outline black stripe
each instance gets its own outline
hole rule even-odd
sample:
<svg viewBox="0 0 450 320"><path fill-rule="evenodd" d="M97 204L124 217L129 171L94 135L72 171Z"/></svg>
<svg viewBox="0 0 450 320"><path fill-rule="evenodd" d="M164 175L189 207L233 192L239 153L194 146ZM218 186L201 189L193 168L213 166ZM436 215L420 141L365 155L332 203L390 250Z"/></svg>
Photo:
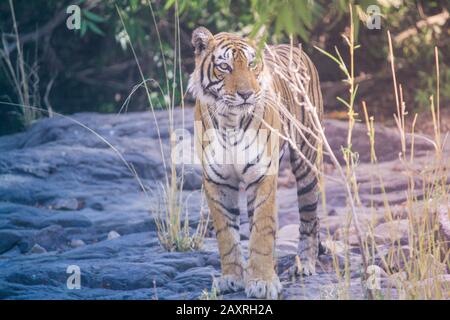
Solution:
<svg viewBox="0 0 450 320"><path fill-rule="evenodd" d="M223 227L217 230L216 231L216 236L222 232L228 229L229 228L231 228L235 230L239 230L239 226L237 224L233 223L232 223L228 221L226 225L226 226Z"/></svg>
<svg viewBox="0 0 450 320"><path fill-rule="evenodd" d="M266 175L261 175L261 176L249 184L246 188L246 190L247 190L254 185L260 182L265 176Z"/></svg>
<svg viewBox="0 0 450 320"><path fill-rule="evenodd" d="M230 250L224 253L223 256L224 257L225 257L231 254L236 248L238 244L236 242L230 249Z"/></svg>
<svg viewBox="0 0 450 320"><path fill-rule="evenodd" d="M256 161L255 163L249 162L244 168L242 174L245 174L248 169L252 166L256 164Z"/></svg>
<svg viewBox="0 0 450 320"><path fill-rule="evenodd" d="M206 181L219 186L227 187L233 190L238 191L239 191L239 188L231 185L229 184L217 182L211 179L207 173L205 171L205 179Z"/></svg>
<svg viewBox="0 0 450 320"><path fill-rule="evenodd" d="M235 216L239 216L240 215L240 211L239 208L231 208L226 206L219 202L216 202L221 205L221 207L229 213Z"/></svg>
<svg viewBox="0 0 450 320"><path fill-rule="evenodd" d="M308 176L311 171L311 168L308 164L307 168L304 173L303 173L299 176L297 178L296 172L294 172L295 177L297 182L302 180Z"/></svg>
<svg viewBox="0 0 450 320"><path fill-rule="evenodd" d="M246 150L254 143L254 142L258 136L260 130L262 125L262 121L261 121L259 126L256 132L254 137L250 143L243 149Z"/></svg>
<svg viewBox="0 0 450 320"><path fill-rule="evenodd" d="M264 173L258 178L249 184L247 185L246 190L250 189L252 186L258 183L263 180L266 176L266 174L270 167L272 162L272 160L271 160Z"/></svg>
<svg viewBox="0 0 450 320"><path fill-rule="evenodd" d="M304 224L309 224L317 220L318 220L317 216L314 216L309 219L305 219L305 217L301 215L300 216L300 222Z"/></svg>
<svg viewBox="0 0 450 320"><path fill-rule="evenodd" d="M218 205L227 212L235 216L239 216L240 215L240 211L239 208L231 208L225 205L221 202L219 200L215 199L211 196L208 194L209 199L214 202L214 203Z"/></svg>
<svg viewBox="0 0 450 320"><path fill-rule="evenodd" d="M313 181L306 186L300 189L298 189L297 195L300 196L301 196L312 191L314 189L317 184L318 179L317 181L316 177Z"/></svg>
<svg viewBox="0 0 450 320"><path fill-rule="evenodd" d="M204 72L204 66L206 61L209 56L206 56L203 60L201 64L200 70L201 72L200 71L201 82L200 82L203 88Z"/></svg>
<svg viewBox="0 0 450 320"><path fill-rule="evenodd" d="M272 254L272 252L266 253L260 251L255 249L256 248L252 248L251 250L250 248L250 254L253 253L255 253L259 255L266 256L270 256L268 255Z"/></svg>
<svg viewBox="0 0 450 320"><path fill-rule="evenodd" d="M213 163L212 165L209 161L208 166L214 173L216 175L223 180L227 180L227 178L226 178L221 174L214 168Z"/></svg>
<svg viewBox="0 0 450 320"><path fill-rule="evenodd" d="M212 81L203 89L207 90L212 86L216 85L222 82L224 80L219 80L215 81Z"/></svg>
<svg viewBox="0 0 450 320"><path fill-rule="evenodd" d="M309 205L302 206L299 210L301 212L312 212L316 211L317 207L317 202L314 203Z"/></svg>
<svg viewBox="0 0 450 320"><path fill-rule="evenodd" d="M270 197L271 196L274 189L275 188L271 188L270 191L265 198L256 205L253 209L254 211L263 205Z"/></svg>

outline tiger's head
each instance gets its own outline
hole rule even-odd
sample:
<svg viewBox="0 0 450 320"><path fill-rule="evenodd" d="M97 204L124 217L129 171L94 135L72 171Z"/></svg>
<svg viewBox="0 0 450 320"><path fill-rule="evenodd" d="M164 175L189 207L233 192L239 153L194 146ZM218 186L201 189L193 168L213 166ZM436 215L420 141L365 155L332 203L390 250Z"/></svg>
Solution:
<svg viewBox="0 0 450 320"><path fill-rule="evenodd" d="M191 75L189 82L189 89L193 96L201 102L210 105L221 106L227 108L239 109L244 111L260 103L267 83L264 73L264 61L257 57L257 49L253 41L234 34L226 33L221 33L214 35L204 27L199 27L192 33L192 43L195 54L195 69Z"/></svg>

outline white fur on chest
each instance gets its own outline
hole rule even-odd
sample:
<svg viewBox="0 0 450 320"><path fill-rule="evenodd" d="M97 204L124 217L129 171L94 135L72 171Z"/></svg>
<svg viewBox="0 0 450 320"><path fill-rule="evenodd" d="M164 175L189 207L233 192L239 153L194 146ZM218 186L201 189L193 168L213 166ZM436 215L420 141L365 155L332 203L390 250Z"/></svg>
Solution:
<svg viewBox="0 0 450 320"><path fill-rule="evenodd" d="M208 130L207 136L208 142L204 151L204 162L211 165L210 169L212 174L218 173L222 176L232 176L236 179L245 183L249 183L262 175L267 173L268 167L272 162L272 157L276 157L269 148L274 143L268 143L271 133L267 130L248 128L245 131L237 126L235 127L222 128Z"/></svg>

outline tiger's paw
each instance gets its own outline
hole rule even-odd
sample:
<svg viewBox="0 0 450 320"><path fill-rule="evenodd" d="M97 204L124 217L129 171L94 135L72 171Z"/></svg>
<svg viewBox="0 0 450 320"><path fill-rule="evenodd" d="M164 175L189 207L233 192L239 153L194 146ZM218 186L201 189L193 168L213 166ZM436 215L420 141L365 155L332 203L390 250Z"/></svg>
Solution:
<svg viewBox="0 0 450 320"><path fill-rule="evenodd" d="M282 286L277 275L274 275L272 280L255 279L248 280L246 284L245 291L248 298L269 299L273 300L278 299L281 293Z"/></svg>
<svg viewBox="0 0 450 320"><path fill-rule="evenodd" d="M316 260L314 259L309 259L305 261L302 262L297 255L294 265L292 265L289 269L289 274L291 277L302 276L309 276L316 275L316 267L315 269Z"/></svg>
<svg viewBox="0 0 450 320"><path fill-rule="evenodd" d="M221 294L232 292L236 292L240 290L244 289L244 283L243 278L235 275L224 275L218 278L214 278L213 283L213 287L217 289Z"/></svg>

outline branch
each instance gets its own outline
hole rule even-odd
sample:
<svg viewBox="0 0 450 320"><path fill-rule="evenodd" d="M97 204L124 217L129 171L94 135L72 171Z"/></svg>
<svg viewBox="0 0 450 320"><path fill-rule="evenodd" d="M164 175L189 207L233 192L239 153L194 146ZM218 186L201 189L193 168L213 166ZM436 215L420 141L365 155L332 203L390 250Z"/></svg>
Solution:
<svg viewBox="0 0 450 320"><path fill-rule="evenodd" d="M47 36L51 34L55 28L65 21L67 17L65 6L64 9L60 11L55 15L53 19L49 21L42 27L33 32L22 35L20 35L20 43L22 46L26 43L37 40L43 36L47 35ZM85 7L89 10L97 6L100 2L100 0L88 0ZM17 49L17 43L13 43L4 50L6 55L8 55L12 52Z"/></svg>
<svg viewBox="0 0 450 320"><path fill-rule="evenodd" d="M415 26L403 31L394 37L394 41L396 44L400 44L402 42L406 39L418 33L418 29L421 29L431 25L435 25L436 24L441 26L445 24L449 18L450 16L449 12L445 9L444 10L444 11L439 14L432 16L428 17L425 19L418 21Z"/></svg>
<svg viewBox="0 0 450 320"><path fill-rule="evenodd" d="M80 71L76 72L73 76L76 80L86 84L100 86L107 86L116 90L125 91L129 90L130 86L122 81L118 82L109 79L118 74L121 74L125 71L130 69L135 64L134 60L129 60L101 68L90 68Z"/></svg>
<svg viewBox="0 0 450 320"><path fill-rule="evenodd" d="M23 45L31 41L35 41L45 35L51 34L56 27L63 22L66 18L66 13L64 9L58 13L53 19L48 22L41 28L33 32L25 34L20 36L20 44ZM6 48L5 52L7 55L17 49L17 43L13 43Z"/></svg>

